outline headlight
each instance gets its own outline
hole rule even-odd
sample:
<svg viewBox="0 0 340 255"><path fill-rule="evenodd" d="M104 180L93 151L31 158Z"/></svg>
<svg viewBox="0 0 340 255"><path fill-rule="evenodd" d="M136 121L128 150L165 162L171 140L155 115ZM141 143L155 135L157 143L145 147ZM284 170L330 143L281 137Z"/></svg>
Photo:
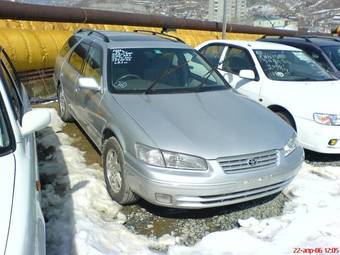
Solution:
<svg viewBox="0 0 340 255"><path fill-rule="evenodd" d="M284 152L285 156L287 156L291 154L297 147L299 144L299 143L295 134L294 136L290 138L286 145L284 147Z"/></svg>
<svg viewBox="0 0 340 255"><path fill-rule="evenodd" d="M339 126L340 124L340 116L339 116L335 114L328 114L318 113L314 113L313 115L314 121L320 124L326 125L330 125Z"/></svg>
<svg viewBox="0 0 340 255"><path fill-rule="evenodd" d="M158 166L163 166L164 168L165 164L164 161L163 156L160 150L147 146L139 144L136 144L136 157L148 164Z"/></svg>
<svg viewBox="0 0 340 255"><path fill-rule="evenodd" d="M140 144L136 144L136 152L137 158L143 161L148 164L152 165L157 166L180 169L197 170L207 170L207 164L205 160L199 157L194 156L175 152L165 151Z"/></svg>
<svg viewBox="0 0 340 255"><path fill-rule="evenodd" d="M205 170L207 169L207 165L205 160L201 158L189 155L177 153L176 152L162 151L166 165L167 167L174 168L190 169L195 170Z"/></svg>

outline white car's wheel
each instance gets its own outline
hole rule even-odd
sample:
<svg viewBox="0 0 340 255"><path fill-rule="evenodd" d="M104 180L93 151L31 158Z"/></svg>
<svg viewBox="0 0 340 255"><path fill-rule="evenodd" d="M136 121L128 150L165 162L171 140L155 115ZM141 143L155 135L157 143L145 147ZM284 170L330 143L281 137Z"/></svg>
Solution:
<svg viewBox="0 0 340 255"><path fill-rule="evenodd" d="M124 157L123 152L119 143L113 136L105 141L103 146L102 157L104 172L104 176L108 192L112 199L116 201L121 204L129 204L134 202L137 200L137 196L133 193L128 184L126 180L124 169Z"/></svg>
<svg viewBox="0 0 340 255"><path fill-rule="evenodd" d="M288 113L281 111L275 113L277 114L277 115L287 123L293 128L294 128L295 131L296 129L296 125L294 120L292 116Z"/></svg>

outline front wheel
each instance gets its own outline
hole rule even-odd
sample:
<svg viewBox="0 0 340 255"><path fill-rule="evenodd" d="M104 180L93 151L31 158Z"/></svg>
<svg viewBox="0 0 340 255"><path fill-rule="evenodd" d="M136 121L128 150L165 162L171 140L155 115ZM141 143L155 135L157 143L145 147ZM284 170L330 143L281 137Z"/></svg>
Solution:
<svg viewBox="0 0 340 255"><path fill-rule="evenodd" d="M133 193L129 186L126 179L126 175L124 171L124 157L123 152L119 143L113 136L104 142L102 154L102 158L104 170L104 177L106 185L108 192L112 199L122 205L127 204L133 203L137 200L137 196Z"/></svg>

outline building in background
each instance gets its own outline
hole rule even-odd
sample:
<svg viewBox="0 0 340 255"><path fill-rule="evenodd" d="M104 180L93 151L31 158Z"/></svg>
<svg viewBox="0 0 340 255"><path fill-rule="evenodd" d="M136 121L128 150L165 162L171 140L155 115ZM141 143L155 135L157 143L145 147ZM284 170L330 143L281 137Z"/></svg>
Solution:
<svg viewBox="0 0 340 255"><path fill-rule="evenodd" d="M228 23L241 23L245 22L246 17L247 13L247 1L245 0L227 0L227 19ZM209 0L209 13L208 18L209 20L222 22L223 18L224 2L224 0Z"/></svg>
<svg viewBox="0 0 340 255"><path fill-rule="evenodd" d="M255 26L273 28L277 29L294 30L298 30L298 22L296 18L290 18L275 16L270 17L264 16L263 17L259 17L254 20L253 25Z"/></svg>

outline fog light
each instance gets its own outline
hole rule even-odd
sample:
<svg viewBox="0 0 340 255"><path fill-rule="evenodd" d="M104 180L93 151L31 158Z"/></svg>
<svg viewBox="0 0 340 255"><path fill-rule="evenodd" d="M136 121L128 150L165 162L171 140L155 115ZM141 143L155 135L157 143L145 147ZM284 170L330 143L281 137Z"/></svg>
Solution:
<svg viewBox="0 0 340 255"><path fill-rule="evenodd" d="M161 203L166 204L171 204L172 202L172 196L167 194L156 193L155 196L156 200Z"/></svg>
<svg viewBox="0 0 340 255"><path fill-rule="evenodd" d="M335 146L336 145L338 140L336 139L333 139L329 140L329 141L328 145L333 146Z"/></svg>

